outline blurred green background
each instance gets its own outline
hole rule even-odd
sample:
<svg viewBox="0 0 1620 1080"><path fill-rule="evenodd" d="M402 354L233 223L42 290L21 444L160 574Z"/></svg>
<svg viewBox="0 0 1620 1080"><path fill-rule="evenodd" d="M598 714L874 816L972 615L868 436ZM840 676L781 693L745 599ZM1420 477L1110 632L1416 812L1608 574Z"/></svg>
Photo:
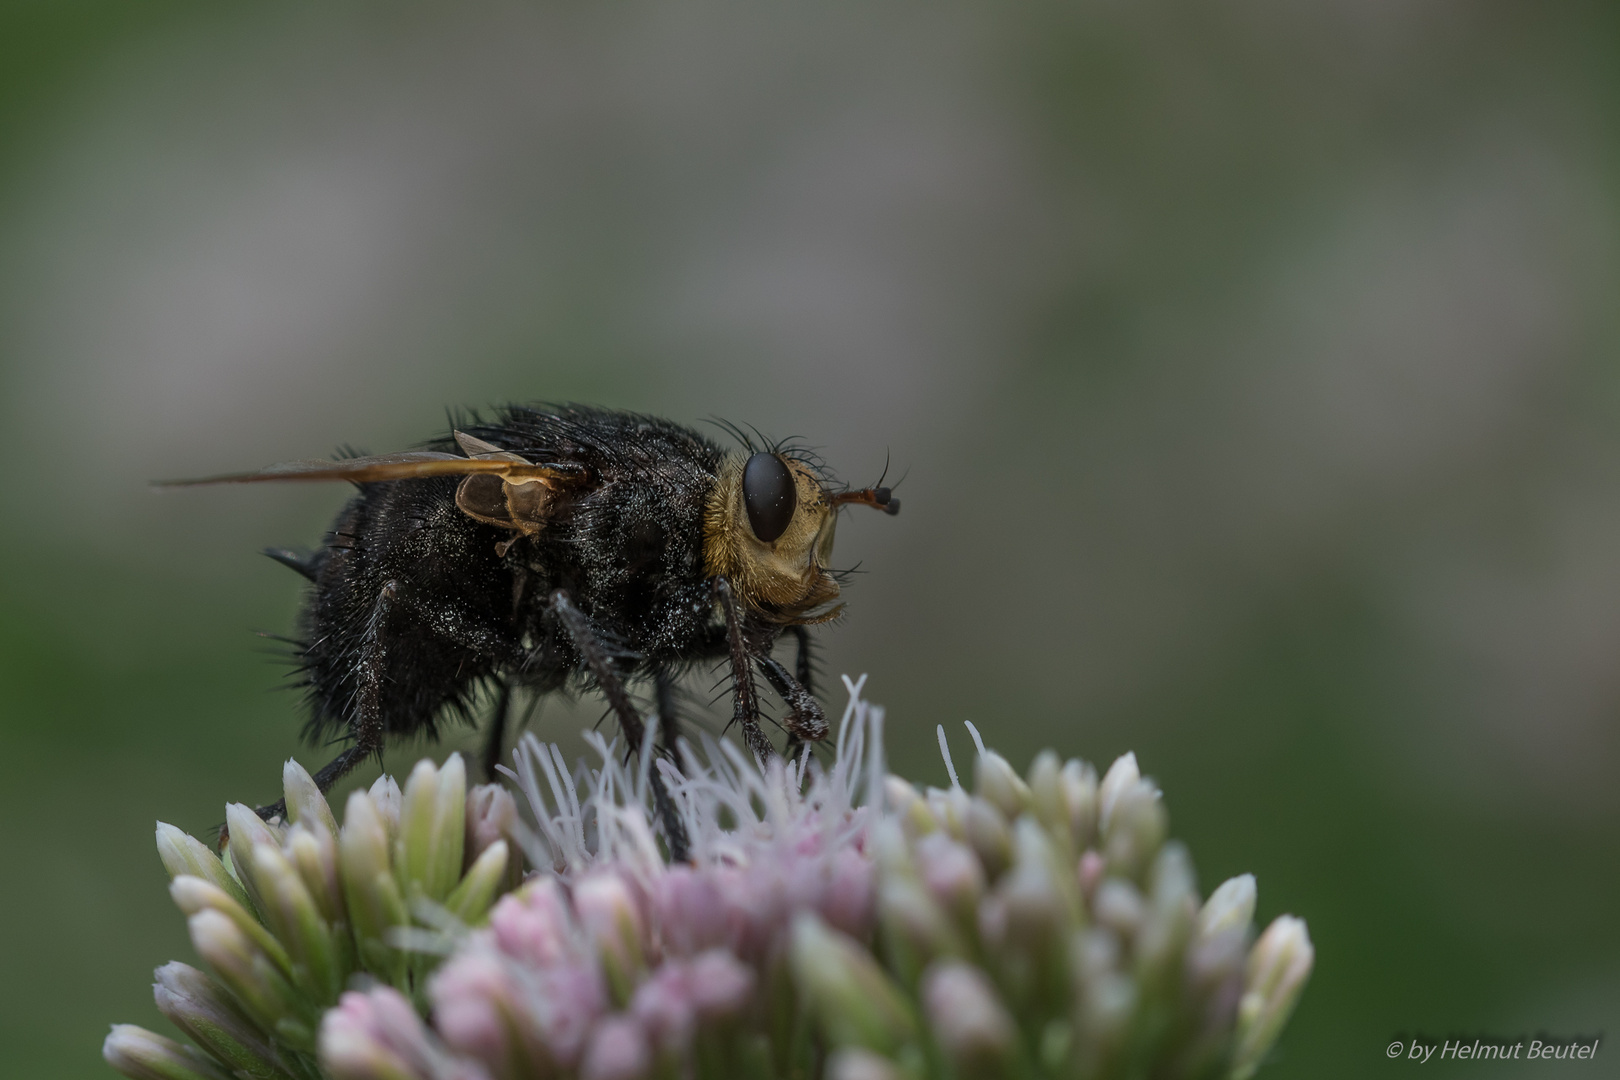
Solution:
<svg viewBox="0 0 1620 1080"><path fill-rule="evenodd" d="M1319 969L1268 1077L1348 1077L1418 1067L1383 1058L1398 1033L1575 1033L1620 1028L1620 365L1620 7L1401 0L770 5L721 3L240 5L13 0L0 9L0 638L0 1040L8 1076L105 1077L99 1041L112 1020L164 1026L149 1001L150 969L190 951L151 845L155 818L205 833L230 799L267 800L296 741L301 712L259 630L291 630L299 582L255 550L315 542L346 493L339 488L149 492L145 481L321 455L342 442L385 452L442 430L445 406L568 398L807 436L848 480L871 481L891 453L907 509L898 519L852 513L841 528L839 557L862 564L845 623L822 634L828 671L869 672L901 771L942 783L932 725L973 720L1020 766L1043 744L1105 764L1128 748L1165 787L1174 831L1190 843L1206 890L1234 872L1258 874L1262 913L1308 917ZM573 748L594 707L546 706L533 727ZM1615 1074L1608 1047L1558 1073Z"/></svg>

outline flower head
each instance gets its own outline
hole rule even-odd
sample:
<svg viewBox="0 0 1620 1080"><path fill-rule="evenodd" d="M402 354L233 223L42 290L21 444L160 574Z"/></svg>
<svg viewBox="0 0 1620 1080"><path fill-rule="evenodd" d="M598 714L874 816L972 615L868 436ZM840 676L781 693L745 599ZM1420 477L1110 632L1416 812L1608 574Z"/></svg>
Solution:
<svg viewBox="0 0 1620 1080"><path fill-rule="evenodd" d="M126 1025L115 1029L104 1056L129 1076L148 1076L161 1067L269 1080L302 1080L322 1074L316 1058L331 1052L332 1061L375 1064L378 1075L434 1076L423 1055L396 1060L397 1050L360 1053L353 1018L362 1014L374 1018L363 1030L397 1032L400 1011L416 1016L407 996L418 996L440 958L415 947L444 920L467 926L483 922L508 872L507 841L489 835L490 807L511 796L477 789L467 793L460 758L454 754L442 768L422 762L403 794L389 777L350 797L342 826L304 768L289 760L283 774L288 820L265 821L243 804L228 806L224 858L172 826L158 824L159 856L171 875L171 896L186 917L192 942L208 971L173 962L157 970L154 996L161 1011L198 1045L177 1058L169 1041ZM483 849L464 867L468 806L483 822L475 833ZM344 993L357 978L393 988L394 998ZM476 1070L453 1075L476 1079Z"/></svg>
<svg viewBox="0 0 1620 1080"><path fill-rule="evenodd" d="M729 742L706 737L682 748L683 771L645 751L628 763L618 745L588 733L600 764L567 768L557 748L526 736L509 773L522 806L495 787L467 791L459 759L417 765L402 792L388 780L352 797L340 828L296 767L287 770L292 824L265 824L233 807L228 862L168 829L159 846L212 977L177 964L160 970L159 1003L207 1054L126 1034L108 1059L134 1077L151 1058L202 1072L212 1061L242 1076L345 1080L492 1080L823 1075L844 1080L911 1077L1248 1077L1265 1059L1299 997L1314 960L1303 922L1285 916L1254 941L1254 878L1234 877L1201 902L1187 849L1170 841L1162 795L1128 754L1104 772L1043 752L1024 775L984 745L976 728L972 791L960 783L942 730L950 787L919 789L883 769L881 713L851 692L829 759L754 760ZM655 767L687 837L688 861L670 865L650 781ZM514 889L518 853L531 871Z"/></svg>

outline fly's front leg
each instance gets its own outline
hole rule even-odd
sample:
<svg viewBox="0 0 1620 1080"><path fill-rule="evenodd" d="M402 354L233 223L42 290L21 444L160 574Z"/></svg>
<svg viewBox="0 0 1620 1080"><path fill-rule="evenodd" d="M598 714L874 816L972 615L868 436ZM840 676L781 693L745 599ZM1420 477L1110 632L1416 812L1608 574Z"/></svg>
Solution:
<svg viewBox="0 0 1620 1080"><path fill-rule="evenodd" d="M813 692L812 682L813 676L812 663L811 640L808 628L801 624L794 624L787 629L795 639L797 644L795 672L799 684L808 691Z"/></svg>
<svg viewBox="0 0 1620 1080"><path fill-rule="evenodd" d="M816 742L826 738L829 730L827 719L819 703L808 690L775 659L767 655L759 658L759 664L765 676L790 710L784 721L792 738L802 742Z"/></svg>
<svg viewBox="0 0 1620 1080"><path fill-rule="evenodd" d="M566 590L556 590L550 596L549 607L571 639L616 716L632 752L640 752L644 745L645 725L629 696L620 674L613 668L607 651L584 614L574 605ZM684 826L657 768L649 767L649 777L657 813L663 825L672 862L686 862L689 856L689 841Z"/></svg>
<svg viewBox="0 0 1620 1080"><path fill-rule="evenodd" d="M825 716L820 710L819 703L814 702L812 685L813 671L810 636L807 626L796 624L787 628L797 642L795 662L795 672L799 686L811 696L816 710L814 714L825 727ZM783 755L790 760L798 760L803 748L803 740L792 725L793 717L790 716L790 733ZM780 684L777 691L781 692Z"/></svg>
<svg viewBox="0 0 1620 1080"><path fill-rule="evenodd" d="M745 743L762 762L774 757L776 752L759 723L760 712L753 677L750 653L743 638L742 615L736 598L728 582L723 578L715 578L714 583L715 596L724 611L733 681L734 714L733 721L741 728Z"/></svg>

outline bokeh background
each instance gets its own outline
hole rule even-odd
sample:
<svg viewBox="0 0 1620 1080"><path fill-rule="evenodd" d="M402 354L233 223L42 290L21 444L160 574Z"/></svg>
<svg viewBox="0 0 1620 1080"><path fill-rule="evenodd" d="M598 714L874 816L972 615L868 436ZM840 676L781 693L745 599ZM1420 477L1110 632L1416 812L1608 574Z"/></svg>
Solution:
<svg viewBox="0 0 1620 1080"><path fill-rule="evenodd" d="M1246 869L1259 875L1261 914L1308 917L1319 969L1268 1076L1331 1078L1418 1067L1383 1058L1397 1034L1592 1032L1620 1028L1620 217L1620 8L1607 4L1370 0L1118 0L776 5L717 2L240 5L13 0L0 9L0 1038L8 1076L105 1077L98 1046L109 1021L161 1024L147 990L152 967L190 952L150 843L154 818L204 834L230 799L267 800L297 742L299 707L260 631L291 630L299 582L255 550L315 542L346 493L336 487L150 492L145 481L321 455L339 444L394 450L443 430L445 406L566 398L805 435L848 480L905 471L903 516L849 515L838 554L861 567L844 624L821 635L829 672L868 672L901 770L942 783L932 726L973 720L1020 766L1043 744L1102 763L1131 748L1166 789L1174 831L1190 843L1205 888ZM572 747L593 708L546 705L533 728ZM1590 1066L1560 1063L1560 1074L1613 1070L1612 1047Z"/></svg>

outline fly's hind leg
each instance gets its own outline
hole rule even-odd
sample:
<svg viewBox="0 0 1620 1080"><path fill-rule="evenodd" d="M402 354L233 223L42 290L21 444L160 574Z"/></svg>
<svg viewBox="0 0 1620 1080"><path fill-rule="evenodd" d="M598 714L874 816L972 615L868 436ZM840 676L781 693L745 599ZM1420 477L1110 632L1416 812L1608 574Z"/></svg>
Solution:
<svg viewBox="0 0 1620 1080"><path fill-rule="evenodd" d="M682 772L686 772L684 757L680 745L680 724L675 702L675 679L667 670L659 669L655 674L655 690L659 721L659 741L662 749L667 753Z"/></svg>
<svg viewBox="0 0 1620 1080"><path fill-rule="evenodd" d="M503 751L505 733L513 697L513 687L511 679L504 679L500 681L497 697L481 757L484 779L489 782L495 782L497 776L496 769Z"/></svg>
<svg viewBox="0 0 1620 1080"><path fill-rule="evenodd" d="M607 649L599 639L586 616L573 603L567 591L558 589L550 595L549 607L571 639L619 722L631 752L640 752L645 743L645 724L630 698L620 674L612 667ZM657 813L663 826L672 862L686 862L689 857L689 840L685 828L658 770L653 766L648 772Z"/></svg>
<svg viewBox="0 0 1620 1080"><path fill-rule="evenodd" d="M318 771L312 779L323 796L342 778L371 756L381 757L384 744L385 727L382 712L382 689L385 678L386 653L384 643L384 629L391 613L397 605L399 585L391 580L381 589L372 609L355 671L358 683L355 695L355 712L348 722L349 734L355 741ZM286 814L285 799L257 809L258 816L266 820Z"/></svg>

